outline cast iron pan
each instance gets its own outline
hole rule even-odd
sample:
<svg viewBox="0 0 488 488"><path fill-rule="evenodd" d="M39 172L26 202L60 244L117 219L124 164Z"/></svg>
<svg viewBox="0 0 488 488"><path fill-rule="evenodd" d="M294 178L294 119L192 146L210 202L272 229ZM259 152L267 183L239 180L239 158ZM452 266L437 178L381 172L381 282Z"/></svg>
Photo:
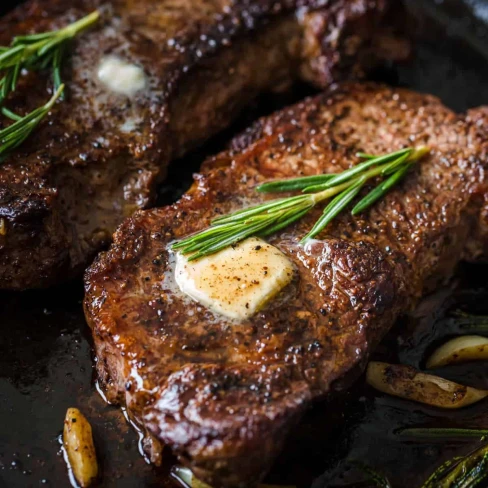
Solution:
<svg viewBox="0 0 488 488"><path fill-rule="evenodd" d="M72 406L80 407L92 424L103 476L99 485L107 488L176 486L167 474L174 460L168 455L163 468L158 470L147 464L139 453L137 433L129 426L120 410L105 403L95 389L91 344L82 311L82 284L78 281L43 292L5 293L0 294L0 487L69 487L66 467L60 452L59 438L66 409ZM266 482L300 487L369 486L350 466L351 459L361 460L387 475L394 488L417 488L440 462L455 455L470 452L474 443L418 441L406 440L397 434L405 426L464 426L488 428L487 402L483 402L455 413L448 413L373 393L360 378L354 389L315 407L294 432ZM386 66L374 74L374 79L439 95L446 104L459 111L488 102L488 0L409 0L409 4L417 19L415 24L418 46L415 60L404 66ZM398 324L376 353L378 358L422 367L427 349L444 337L456 332L459 323L450 316L457 309L488 315L487 266L464 266L452 286L426 299L415 318ZM173 202L190 184L192 172L197 170L205 155L219 150L231 134L246 126L252 119L311 93L310 88L298 87L292 98L260 101L230 130L197 153L185 158L184 164L175 164L167 182L160 192L160 204ZM446 370L446 377L488 389L488 376L485 367L462 367ZM0 10L3 14L17 2L1 0Z"/></svg>

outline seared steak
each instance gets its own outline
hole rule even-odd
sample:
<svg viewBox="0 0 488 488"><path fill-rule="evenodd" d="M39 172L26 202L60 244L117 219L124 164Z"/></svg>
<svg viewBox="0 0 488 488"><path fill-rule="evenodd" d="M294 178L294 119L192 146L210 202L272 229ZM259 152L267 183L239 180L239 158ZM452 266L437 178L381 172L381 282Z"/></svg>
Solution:
<svg viewBox="0 0 488 488"><path fill-rule="evenodd" d="M230 150L207 161L190 191L173 206L136 213L117 230L112 247L95 262L86 274L86 316L94 335L99 375L110 400L126 406L132 418L150 435L155 460L159 443L169 446L196 475L216 487L249 486L261 479L278 453L290 428L311 403L351 381L366 363L370 352L402 313L408 312L424 293L450 277L457 263L465 256L474 259L488 249L488 241L479 238L481 208L488 194L488 141L474 114L467 122L442 105L438 99L404 90L370 85L346 85L262 119L234 141ZM432 153L407 175L403 183L365 213L355 218L346 212L326 228L318 238L301 247L299 243L323 210L317 208L297 223L268 239L293 262L298 273L281 298L241 324L218 315L184 296L174 284L174 255L169 249L170 242L206 227L212 218L273 197L260 194L254 188L265 180L337 172L357 164L356 151L379 154L414 145L430 145Z"/></svg>
<svg viewBox="0 0 488 488"><path fill-rule="evenodd" d="M261 91L284 88L299 76L322 86L344 75L358 75L379 57L404 56L405 52L390 37L390 6L398 13L399 7L397 0L335 0L324 2L313 0L198 0L143 0L136 2L125 0L31 0L0 22L0 45L7 45L15 35L60 28L98 8L103 15L97 26L74 41L71 60L64 63L63 79L67 84L66 102L57 104L51 115L24 145L4 161L0 168L0 288L21 289L44 286L66 279L81 271L100 248L109 242L117 225L136 210L148 206L153 200L157 183L163 178L168 162L227 126L240 110ZM97 78L101 63L109 56L143 69L148 81L133 97L113 92ZM45 103L49 97L50 77L33 73L23 77L16 93L9 101L8 107L22 114ZM118 75L108 73L108 83L117 83Z"/></svg>

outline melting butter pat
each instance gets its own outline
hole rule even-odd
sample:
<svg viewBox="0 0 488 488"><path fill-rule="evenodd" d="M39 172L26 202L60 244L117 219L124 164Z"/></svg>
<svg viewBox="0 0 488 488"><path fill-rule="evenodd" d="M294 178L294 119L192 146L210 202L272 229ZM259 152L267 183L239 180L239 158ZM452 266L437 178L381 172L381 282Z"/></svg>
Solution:
<svg viewBox="0 0 488 488"><path fill-rule="evenodd" d="M98 69L98 78L103 84L113 92L125 95L130 97L134 95L139 91L145 88L146 84L146 76L143 70L139 67L115 56L107 56L101 60Z"/></svg>
<svg viewBox="0 0 488 488"><path fill-rule="evenodd" d="M175 278L178 285L182 291L193 299L212 310L233 319L243 320L250 317L260 310L282 290L285 286L289 284L293 276L293 265L283 253L275 247L258 238L250 238L235 246L224 249L217 253L197 260L189 262L186 257L178 252L176 260Z"/></svg>

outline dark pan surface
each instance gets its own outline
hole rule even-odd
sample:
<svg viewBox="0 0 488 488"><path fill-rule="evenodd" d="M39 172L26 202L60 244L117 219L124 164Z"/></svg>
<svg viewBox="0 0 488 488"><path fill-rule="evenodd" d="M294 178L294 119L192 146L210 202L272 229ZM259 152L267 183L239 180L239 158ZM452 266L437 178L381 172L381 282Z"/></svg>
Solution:
<svg viewBox="0 0 488 488"><path fill-rule="evenodd" d="M173 460L170 455L161 471L145 463L138 451L138 437L117 408L106 405L94 388L90 340L81 309L82 289L80 281L69 285L46 291L21 294L0 294L0 487L69 486L66 468L60 452L59 437L66 408L78 406L92 422L103 478L99 486L142 488L174 485L167 475ZM269 477L268 482L318 488L329 486L369 486L359 482L358 473L348 468L350 459L360 459L388 475L394 488L415 488L443 460L458 453L466 453L472 449L473 443L404 441L395 432L405 426L467 426L488 428L487 403L483 402L460 412L446 414L430 408L375 394L359 380L354 389L315 408L297 428ZM409 0L417 19L413 26L420 38L417 56L411 64L400 67L384 67L373 78L439 95L449 106L459 111L488 102L488 27L488 0ZM464 266L454 286L426 299L416 318L398 324L377 353L378 358L421 366L427 346L456 331L456 322L447 317L457 308L488 315L487 266ZM188 187L192 172L197 169L205 154L220 149L229 135L243 127L256 115L269 112L293 100L287 99L267 100L256 104L229 133L208 145L205 150L186 158L183 173L181 164L174 165L167 184L161 189L160 203L171 202ZM447 371L445 376L488 389L486 364L476 367L461 367ZM300 86L293 98L298 99L309 92ZM3 0L0 7L4 12L15 3Z"/></svg>

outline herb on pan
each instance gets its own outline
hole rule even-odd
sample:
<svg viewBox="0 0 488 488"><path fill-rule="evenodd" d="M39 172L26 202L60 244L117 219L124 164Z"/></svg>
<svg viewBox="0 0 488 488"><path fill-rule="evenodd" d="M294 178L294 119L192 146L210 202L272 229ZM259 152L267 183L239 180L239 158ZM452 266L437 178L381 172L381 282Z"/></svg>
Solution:
<svg viewBox="0 0 488 488"><path fill-rule="evenodd" d="M371 467L361 462L357 461L352 461L351 464L353 465L365 474L370 482L374 483L375 486L379 488L392 488L390 483L387 477L381 473L376 471Z"/></svg>
<svg viewBox="0 0 488 488"><path fill-rule="evenodd" d="M434 472L424 484L421 488L473 488L480 485L488 476L488 445L487 445L464 457L457 457L448 461L435 470Z"/></svg>
<svg viewBox="0 0 488 488"><path fill-rule="evenodd" d="M83 18L61 29L49 32L15 37L9 47L0 47L0 73L4 74L0 81L0 103L6 98L9 93L15 91L22 69L37 70L51 68L56 92L62 84L60 75L61 65L69 41L92 25L98 20L100 15L97 10Z"/></svg>
<svg viewBox="0 0 488 488"><path fill-rule="evenodd" d="M354 167L339 174L313 176L266 183L258 187L257 191L265 193L301 190L303 194L270 201L220 217L212 221L210 227L199 233L190 236L174 244L172 248L188 255L190 261L215 253L222 249L235 244L251 236L268 236L299 220L318 204L330 199L322 215L302 241L315 237L340 213L350 204L369 180L379 177L382 181L376 187L356 204L351 211L353 215L363 212L380 199L403 178L414 164L429 152L429 148L422 146L415 148L409 148L379 156L360 153L356 156L364 160Z"/></svg>
<svg viewBox="0 0 488 488"><path fill-rule="evenodd" d="M451 428L405 428L398 432L401 437L435 439L448 439L452 438L469 439L477 438L481 439L488 436L488 430L486 429Z"/></svg>
<svg viewBox="0 0 488 488"><path fill-rule="evenodd" d="M25 140L44 117L50 112L56 101L61 95L64 89L64 85L62 84L47 103L43 106L36 109L24 117L10 116L15 122L1 130L0 131L0 161L5 153L19 146Z"/></svg>
<svg viewBox="0 0 488 488"><path fill-rule="evenodd" d="M456 322L461 329L468 329L472 332L473 331L478 331L482 333L488 332L488 316L476 315L469 314L465 312L459 310L453 313Z"/></svg>

